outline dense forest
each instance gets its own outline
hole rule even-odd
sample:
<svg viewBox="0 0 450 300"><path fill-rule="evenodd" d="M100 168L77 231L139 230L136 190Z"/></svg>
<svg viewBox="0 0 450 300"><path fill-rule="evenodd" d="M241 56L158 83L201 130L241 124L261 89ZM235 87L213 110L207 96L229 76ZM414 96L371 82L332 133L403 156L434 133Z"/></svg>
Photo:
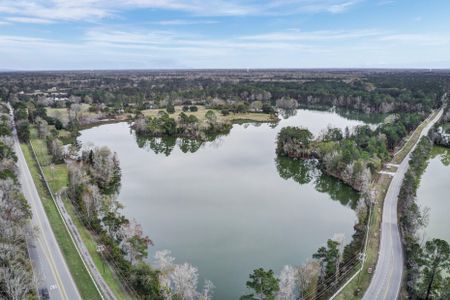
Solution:
<svg viewBox="0 0 450 300"><path fill-rule="evenodd" d="M387 72L340 71L330 72L285 70L255 71L219 71L210 71L149 72L142 71L33 73L5 73L0 75L0 97L11 101L17 98L33 98L45 103L43 97L39 98L40 92L51 89L64 93L68 96L86 103L102 103L114 108L128 108L164 107L168 104L180 104L188 102L208 105L212 107L221 107L234 103L250 104L255 101L275 105L278 99L293 99L299 106L335 106L367 113L374 112L415 112L426 111L439 105L438 101L449 85L448 74L420 71L413 73L407 71ZM54 102L46 104L59 105Z"/></svg>

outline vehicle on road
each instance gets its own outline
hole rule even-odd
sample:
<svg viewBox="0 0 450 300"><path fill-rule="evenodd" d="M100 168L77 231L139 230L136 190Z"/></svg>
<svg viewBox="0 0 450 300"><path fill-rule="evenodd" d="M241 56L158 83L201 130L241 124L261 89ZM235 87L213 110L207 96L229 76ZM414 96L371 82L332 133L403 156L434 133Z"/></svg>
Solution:
<svg viewBox="0 0 450 300"><path fill-rule="evenodd" d="M39 291L39 295L41 300L46 300L50 299L50 297L49 292L47 288L41 288Z"/></svg>

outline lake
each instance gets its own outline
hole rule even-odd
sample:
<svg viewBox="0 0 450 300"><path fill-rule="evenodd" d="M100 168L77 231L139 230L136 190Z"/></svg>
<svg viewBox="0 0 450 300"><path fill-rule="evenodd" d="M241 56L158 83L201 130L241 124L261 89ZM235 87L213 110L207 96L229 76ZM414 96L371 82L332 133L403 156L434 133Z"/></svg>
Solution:
<svg viewBox="0 0 450 300"><path fill-rule="evenodd" d="M245 283L250 273L257 267L272 268L277 274L284 265L301 265L321 246L336 234L345 234L345 243L350 242L354 225L357 219L353 208L359 197L356 192L336 179L324 175L315 167L313 162L293 161L285 158L277 159L275 152L276 135L283 126L302 126L307 128L316 136L329 125L342 128L365 124L361 121L329 111L297 110L296 114L281 120L278 124L234 125L229 134L205 143L172 139L137 139L127 123L108 124L82 131L79 140L85 145L107 146L118 154L122 171L122 186L119 199L125 205L124 214L130 219L134 218L139 222L155 244L150 250L150 260L157 250L169 249L176 258L176 263L188 262L198 268L200 274L199 289L206 277L215 284L214 299L237 299L246 292Z"/></svg>
<svg viewBox="0 0 450 300"><path fill-rule="evenodd" d="M432 152L432 154L425 172L422 176L419 187L417 191L417 203L422 209L426 207L429 208L429 223L423 231L425 241L434 238L443 239L450 243L450 221L449 217L450 207L450 184L449 180L450 176L450 149L442 147L434 146Z"/></svg>

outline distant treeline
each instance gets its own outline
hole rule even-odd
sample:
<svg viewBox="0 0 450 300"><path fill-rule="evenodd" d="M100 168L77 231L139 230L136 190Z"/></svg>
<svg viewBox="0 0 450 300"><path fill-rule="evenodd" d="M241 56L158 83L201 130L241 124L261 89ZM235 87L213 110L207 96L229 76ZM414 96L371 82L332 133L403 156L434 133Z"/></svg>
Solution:
<svg viewBox="0 0 450 300"><path fill-rule="evenodd" d="M196 104L206 104L214 106L241 102L249 104L255 100L275 105L277 100L284 98L293 99L301 106L317 105L338 107L365 112L410 112L427 111L438 106L440 97L449 88L450 74L422 72L388 72L384 73L344 72L339 73L290 71L285 73L272 71L250 73L242 72L187 72L151 73L131 72L77 73L41 73L27 74L19 79L12 75L0 77L0 98L31 98L29 94L37 90L45 91L51 87L55 87L69 96L81 97L82 101L107 104L113 107L132 107L144 108L153 105L163 107L169 103L178 104L190 101Z"/></svg>

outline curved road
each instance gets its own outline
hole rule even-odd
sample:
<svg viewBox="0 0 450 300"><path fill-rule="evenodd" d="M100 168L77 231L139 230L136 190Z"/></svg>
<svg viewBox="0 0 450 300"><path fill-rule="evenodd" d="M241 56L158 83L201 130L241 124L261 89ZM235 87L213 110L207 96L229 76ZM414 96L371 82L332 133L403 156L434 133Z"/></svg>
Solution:
<svg viewBox="0 0 450 300"><path fill-rule="evenodd" d="M18 159L17 164L19 171L19 177L23 193L29 204L32 212L31 226L38 229L33 231L34 236L27 241L30 256L33 266L33 270L37 279L37 284L38 288L47 288L51 299L77 300L81 298L75 283L68 268L50 225L46 214L32 177L27 165L14 128L14 149ZM13 116L11 108L11 116Z"/></svg>
<svg viewBox="0 0 450 300"><path fill-rule="evenodd" d="M398 225L397 209L398 197L404 176L409 166L410 155L417 145L417 142L401 163L393 177L384 200L383 213L382 217L380 251L374 275L368 288L362 300L383 299L397 299L402 281L403 265L403 253ZM438 113L421 132L421 137L428 134L429 130L442 115L443 108Z"/></svg>

